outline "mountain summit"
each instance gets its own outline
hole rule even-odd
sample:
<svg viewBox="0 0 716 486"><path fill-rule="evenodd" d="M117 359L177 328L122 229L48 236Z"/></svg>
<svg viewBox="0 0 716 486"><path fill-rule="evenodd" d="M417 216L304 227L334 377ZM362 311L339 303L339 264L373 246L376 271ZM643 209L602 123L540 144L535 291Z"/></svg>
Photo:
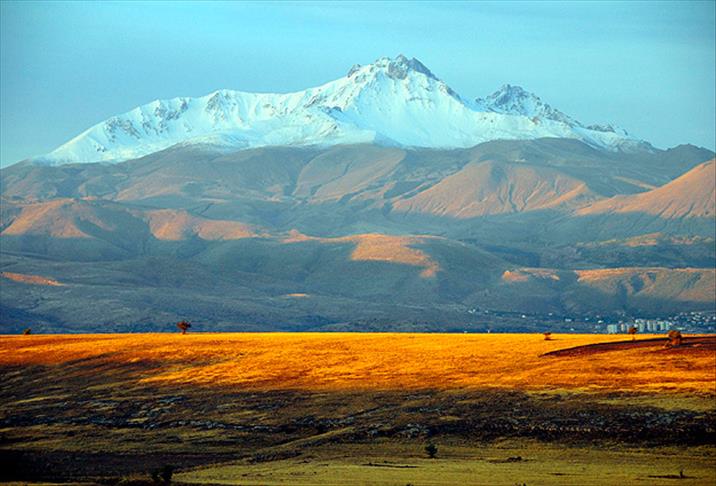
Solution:
<svg viewBox="0 0 716 486"><path fill-rule="evenodd" d="M520 115L533 118L536 117L543 119L551 120L563 123L573 127L581 127L581 124L567 115L545 103L537 96L525 90L519 86L513 86L509 84L505 84L498 90L486 98L478 98L475 103L481 110L512 115Z"/></svg>
<svg viewBox="0 0 716 486"><path fill-rule="evenodd" d="M515 86L506 85L488 97L471 102L462 98L418 60L400 55L393 59L384 57L366 66L355 65L344 77L321 86L287 94L248 93L230 90L220 90L198 98L185 97L154 101L95 125L50 153L33 160L50 165L103 161L114 162L140 157L179 144L202 144L230 150L267 146L331 145L365 143L392 146L438 148L463 148L496 139L519 140L548 137L577 139L596 147L609 150L629 150L650 145L611 127L585 126L540 100L537 96Z"/></svg>
<svg viewBox="0 0 716 486"><path fill-rule="evenodd" d="M389 77L397 79L404 79L409 75L410 71L421 73L426 76L436 80L438 79L429 69L418 60L414 58L410 59L401 54L394 59L384 57L377 60L373 65L378 70L383 69ZM348 78L354 73L360 70L361 65L356 65L348 72Z"/></svg>

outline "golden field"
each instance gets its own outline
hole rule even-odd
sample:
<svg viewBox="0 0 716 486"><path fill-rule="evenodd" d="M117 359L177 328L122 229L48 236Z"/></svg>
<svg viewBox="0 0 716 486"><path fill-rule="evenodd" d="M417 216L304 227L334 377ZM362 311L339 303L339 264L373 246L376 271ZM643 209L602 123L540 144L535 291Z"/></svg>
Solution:
<svg viewBox="0 0 716 486"><path fill-rule="evenodd" d="M237 387L243 390L369 390L511 388L524 390L565 389L611 391L673 391L716 395L716 354L711 347L694 347L686 351L664 349L657 345L593 352L572 356L541 356L549 352L583 345L624 341L625 335L555 335L549 342L540 335L528 334L303 334L289 333L261 334L178 334L55 335L7 336L0 338L0 366L27 365L52 365L91 359L96 363L143 363L148 365L146 376L136 376L147 383ZM661 336L641 336L635 344L643 340Z"/></svg>
<svg viewBox="0 0 716 486"><path fill-rule="evenodd" d="M643 335L633 342L623 335L555 335L548 341L538 334L203 334L166 334L37 335L0 337L0 481L120 484L128 478L148 479L151 472L171 463L179 484L304 485L370 484L379 485L541 485L662 484L709 485L715 482L716 440L716 338L688 336L683 348L664 348L664 337ZM429 441L438 445L438 459L428 459L423 448Z"/></svg>

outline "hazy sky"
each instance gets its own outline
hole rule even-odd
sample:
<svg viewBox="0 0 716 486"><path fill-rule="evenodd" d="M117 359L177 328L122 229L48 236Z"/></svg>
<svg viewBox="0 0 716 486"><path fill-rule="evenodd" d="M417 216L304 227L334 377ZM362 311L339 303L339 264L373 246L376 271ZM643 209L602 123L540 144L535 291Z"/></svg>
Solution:
<svg viewBox="0 0 716 486"><path fill-rule="evenodd" d="M154 99L203 95L220 88L270 92L296 91L342 77L354 63L367 64L380 56L402 54L417 58L466 99L487 95L505 83L521 85L555 107L586 123L615 123L662 148L688 142L714 149L716 106L715 1L698 2L610 2L390 3L224 3L0 2L0 164L7 165L27 157L48 152L94 124Z"/></svg>

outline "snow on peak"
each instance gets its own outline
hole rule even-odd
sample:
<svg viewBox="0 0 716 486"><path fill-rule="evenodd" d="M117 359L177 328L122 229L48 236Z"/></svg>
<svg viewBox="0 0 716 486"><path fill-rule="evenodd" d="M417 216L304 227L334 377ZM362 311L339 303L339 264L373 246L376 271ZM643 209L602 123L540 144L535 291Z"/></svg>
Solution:
<svg viewBox="0 0 716 486"><path fill-rule="evenodd" d="M545 137L575 138L595 146L614 150L646 145L622 130L607 126L585 126L542 101L539 97L517 86L505 85L488 97L468 103L418 60L401 55L394 58L383 57L366 66L354 65L346 76L318 87L287 94L251 93L222 89L198 98L185 97L154 101L97 124L45 156L35 158L37 162L52 164L105 161L114 162L140 157L179 144L205 144L235 150L254 147L284 145L328 145L360 143L437 148L464 148L495 139L531 139Z"/></svg>
<svg viewBox="0 0 716 486"><path fill-rule="evenodd" d="M437 78L427 67L418 60L414 58L409 59L402 54L393 59L386 57L378 58L373 64L368 65L368 71L372 72L377 71L383 71L390 77L396 79L405 79L411 72L420 73L437 81ZM350 77L361 70L362 66L356 63L346 75Z"/></svg>
<svg viewBox="0 0 716 486"><path fill-rule="evenodd" d="M522 87L505 84L497 91L485 98L479 98L475 101L476 105L487 111L515 115L519 115L557 121L574 127L583 126L574 119L545 103L536 95L523 89Z"/></svg>
<svg viewBox="0 0 716 486"><path fill-rule="evenodd" d="M593 124L586 127L587 129L595 131L610 133L614 133L621 136L625 137L629 137L629 133L624 129L615 125L611 124L607 124L601 125L597 124Z"/></svg>

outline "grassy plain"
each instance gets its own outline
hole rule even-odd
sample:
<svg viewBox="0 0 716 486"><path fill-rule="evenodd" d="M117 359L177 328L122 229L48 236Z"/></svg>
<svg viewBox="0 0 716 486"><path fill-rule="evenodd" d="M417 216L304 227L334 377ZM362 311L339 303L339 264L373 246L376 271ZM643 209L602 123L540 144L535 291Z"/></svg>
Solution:
<svg viewBox="0 0 716 486"><path fill-rule="evenodd" d="M674 484L683 485L715 484L716 476L712 455L703 450L685 452L676 448L641 449L637 448L604 450L600 448L568 447L529 441L502 441L482 446L449 445L439 447L439 458L429 459L418 449L405 444L383 443L364 445L317 447L309 457L298 457L261 464L238 462L198 469L177 475L180 481L191 483L258 485L326 485L331 484L354 485L468 485L472 486L557 485L585 486L647 484L651 486ZM683 469L685 478L678 477Z"/></svg>
<svg viewBox="0 0 716 486"><path fill-rule="evenodd" d="M131 474L144 474L168 463L179 467L174 478L182 482L217 484L581 484L672 484L682 468L686 475L677 484L713 484L715 462L716 338L690 338L682 348L669 349L653 336L641 336L634 342L624 342L624 336L588 335L555 335L551 341L535 334L176 334L40 335L0 337L0 451L12 465L0 480L40 480L107 481ZM429 441L439 445L438 459L427 459L423 449Z"/></svg>
<svg viewBox="0 0 716 486"><path fill-rule="evenodd" d="M691 348L686 351L664 349L660 346L623 348L606 352L555 358L541 356L551 351L590 344L623 341L623 336L561 334L548 341L535 334L449 334L261 333L191 334L48 335L4 337L0 342L0 366L57 365L84 360L100 365L146 364L132 375L139 381L147 383L237 387L244 390L302 390L306 391L501 388L528 390L556 389L630 391L680 391L715 395L713 369L715 361L713 348Z"/></svg>

